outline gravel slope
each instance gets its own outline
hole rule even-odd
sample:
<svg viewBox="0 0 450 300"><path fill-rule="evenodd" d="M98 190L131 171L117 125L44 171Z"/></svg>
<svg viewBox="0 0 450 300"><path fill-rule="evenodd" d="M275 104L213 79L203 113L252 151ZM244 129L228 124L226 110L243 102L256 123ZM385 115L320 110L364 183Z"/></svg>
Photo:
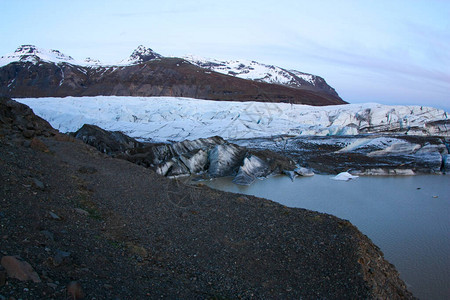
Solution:
<svg viewBox="0 0 450 300"><path fill-rule="evenodd" d="M87 299L175 298L197 299L250 298L270 298L295 299L304 298L343 299L412 298L394 267L384 260L381 252L371 241L348 222L332 216L301 209L292 209L264 199L216 191L201 185L187 186L157 175L152 171L125 161L111 158L78 141L57 132L25 106L3 98L0 102L0 257L17 255L30 264L40 277L41 282L22 281L6 276L6 271L0 267L0 296L27 299L51 298L60 299L82 292Z"/></svg>

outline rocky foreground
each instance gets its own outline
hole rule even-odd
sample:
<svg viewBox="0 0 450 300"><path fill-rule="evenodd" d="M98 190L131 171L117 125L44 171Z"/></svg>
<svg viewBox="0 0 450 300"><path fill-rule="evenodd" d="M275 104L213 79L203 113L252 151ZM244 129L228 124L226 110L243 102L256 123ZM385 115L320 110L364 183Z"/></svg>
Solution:
<svg viewBox="0 0 450 300"><path fill-rule="evenodd" d="M328 215L301 209L292 209L264 199L216 191L202 185L187 186L158 175L151 170L124 160L114 159L75 139L57 132L25 106L3 98L0 102L0 260L0 299L66 299L96 298L101 299L182 298L191 299L246 298L274 298L389 299L412 298L394 267L386 261L378 248L347 221Z"/></svg>

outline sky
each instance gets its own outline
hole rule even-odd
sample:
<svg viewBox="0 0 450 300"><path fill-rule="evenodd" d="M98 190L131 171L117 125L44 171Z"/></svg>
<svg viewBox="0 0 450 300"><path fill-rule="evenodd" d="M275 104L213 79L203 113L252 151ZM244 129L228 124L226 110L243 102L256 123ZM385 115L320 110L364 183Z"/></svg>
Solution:
<svg viewBox="0 0 450 300"><path fill-rule="evenodd" d="M28 0L0 0L0 56L10 53L23 44L32 44L41 48L56 49L79 60L89 57L106 62L116 62L128 57L137 46L144 45L165 56L182 56L190 54L223 60L238 59L247 59L322 76L349 103L375 102L389 104L435 106L450 112L450 0L315 0L240 1L188 0L104 1Z"/></svg>

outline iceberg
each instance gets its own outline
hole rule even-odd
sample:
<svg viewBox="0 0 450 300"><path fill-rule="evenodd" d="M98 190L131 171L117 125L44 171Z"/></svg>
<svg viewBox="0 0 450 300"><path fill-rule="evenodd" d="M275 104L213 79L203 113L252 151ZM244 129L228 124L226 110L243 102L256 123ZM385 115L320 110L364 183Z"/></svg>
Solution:
<svg viewBox="0 0 450 300"><path fill-rule="evenodd" d="M336 176L332 178L333 180L342 181L348 181L360 177L358 176L353 175L348 172L342 172L336 175Z"/></svg>

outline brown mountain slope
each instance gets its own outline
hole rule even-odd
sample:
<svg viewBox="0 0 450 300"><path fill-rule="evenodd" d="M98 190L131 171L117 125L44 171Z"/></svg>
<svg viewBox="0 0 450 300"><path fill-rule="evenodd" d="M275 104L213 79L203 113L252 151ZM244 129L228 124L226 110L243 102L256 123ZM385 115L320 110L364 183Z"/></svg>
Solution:
<svg viewBox="0 0 450 300"><path fill-rule="evenodd" d="M124 66L98 67L86 67L63 63L57 64L41 61L37 63L27 62L14 62L0 68L0 95L11 97L47 97L113 95L120 96L170 96L217 100L279 102L314 105L330 105L346 103L340 97L324 92L320 92L242 79L206 70L179 58L163 58L134 65Z"/></svg>
<svg viewBox="0 0 450 300"><path fill-rule="evenodd" d="M18 255L32 266L42 282L20 281L0 267L0 298L10 297L26 299L65 299L75 285L65 286L76 280L87 298L108 299L176 298L185 299L250 298L307 299L396 299L411 298L394 267L384 260L382 253L371 241L348 222L329 215L298 209L292 209L264 199L216 191L203 186L187 186L157 175L152 171L125 161L108 157L82 142L56 132L44 121L34 116L30 109L13 101L0 99L0 258L2 262L11 261L9 256Z"/></svg>

